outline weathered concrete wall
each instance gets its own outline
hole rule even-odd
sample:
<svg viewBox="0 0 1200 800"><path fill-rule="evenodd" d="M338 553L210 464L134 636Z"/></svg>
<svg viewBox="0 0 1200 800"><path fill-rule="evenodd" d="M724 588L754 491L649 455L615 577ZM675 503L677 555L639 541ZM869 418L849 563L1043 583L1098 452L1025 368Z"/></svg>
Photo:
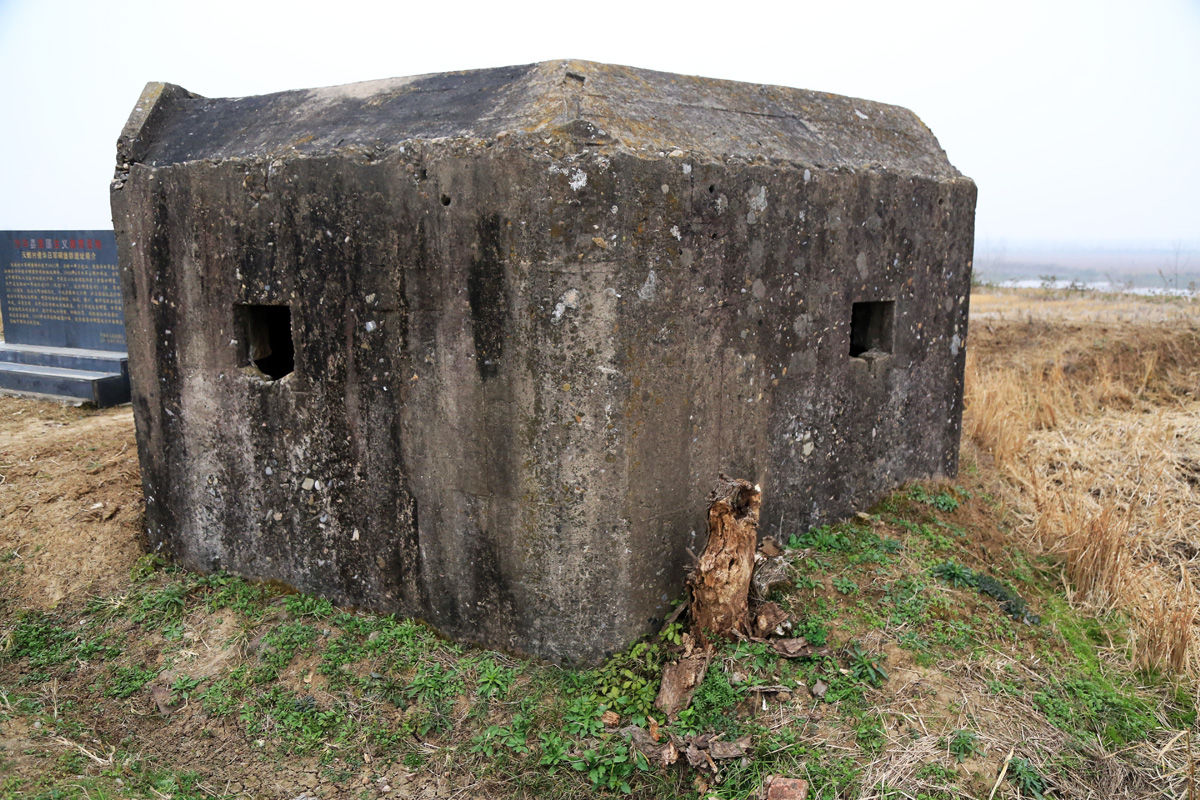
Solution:
<svg viewBox="0 0 1200 800"><path fill-rule="evenodd" d="M951 168L927 129L901 109L837 97L570 62L213 102L161 84L149 87L122 138L112 200L125 284L131 372L150 541L190 567L274 578L346 603L418 615L453 636L567 661L592 661L652 628L681 588L688 549L700 551L706 495L717 472L755 479L765 490L762 531L787 533L846 513L906 479L956 471L975 188ZM295 369L276 381L248 365L246 306L288 307ZM854 303L890 300L891 339L860 357L851 357ZM782 123L758 113L766 97L788 115Z"/></svg>

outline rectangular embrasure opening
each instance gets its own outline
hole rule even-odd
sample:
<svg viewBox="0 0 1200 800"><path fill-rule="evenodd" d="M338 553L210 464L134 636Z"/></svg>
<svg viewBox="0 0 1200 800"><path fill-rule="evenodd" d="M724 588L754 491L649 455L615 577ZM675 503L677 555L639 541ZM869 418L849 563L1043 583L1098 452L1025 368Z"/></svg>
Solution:
<svg viewBox="0 0 1200 800"><path fill-rule="evenodd" d="M892 353L893 345L893 332L894 300L853 302L851 324L850 357L866 357L888 355Z"/></svg>
<svg viewBox="0 0 1200 800"><path fill-rule="evenodd" d="M245 367L254 366L266 380L276 381L294 371L294 349L290 307L286 305L236 305L234 310L238 345L238 364Z"/></svg>

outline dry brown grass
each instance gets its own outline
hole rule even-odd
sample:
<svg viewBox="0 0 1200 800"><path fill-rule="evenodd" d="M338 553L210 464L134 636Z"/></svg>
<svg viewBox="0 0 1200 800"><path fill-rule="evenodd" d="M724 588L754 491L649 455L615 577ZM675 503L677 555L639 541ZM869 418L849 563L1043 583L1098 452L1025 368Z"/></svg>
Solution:
<svg viewBox="0 0 1200 800"><path fill-rule="evenodd" d="M142 501L131 409L125 407L97 411L11 397L0 397L0 551L21 568L0 573L0 602L14 602L25 608L50 608L97 593L116 591L127 579L129 568L142 552L138 542Z"/></svg>
<svg viewBox="0 0 1200 800"><path fill-rule="evenodd" d="M1023 518L1021 531L1035 548L1061 558L1067 592L1074 602L1105 610L1120 609L1131 618L1132 659L1139 666L1200 677L1200 656L1196 647L1200 602L1194 589L1200 568L1200 305L1186 300L1154 300L1009 291L978 293L972 297L972 349L968 360L964 428L967 456L992 465L1000 477L998 490Z"/></svg>

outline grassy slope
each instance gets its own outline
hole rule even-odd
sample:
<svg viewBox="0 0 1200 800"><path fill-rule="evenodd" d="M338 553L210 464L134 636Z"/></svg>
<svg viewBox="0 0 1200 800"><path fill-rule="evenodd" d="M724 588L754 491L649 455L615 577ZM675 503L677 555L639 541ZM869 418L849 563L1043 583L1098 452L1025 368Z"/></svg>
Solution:
<svg viewBox="0 0 1200 800"><path fill-rule="evenodd" d="M751 757L722 763L720 776L645 764L600 717L609 708L626 724L648 726L659 673L678 631L634 646L595 671L574 672L446 643L420 624L391 617L342 612L311 596L286 595L227 576L198 577L142 560L122 595L99 598L71 613L5 611L0 678L5 751L0 751L0 797L146 797L273 796L310 790L324 796L434 796L467 786L488 797L564 797L632 793L639 797L754 797L769 773L807 777L817 797L986 797L1011 751L998 797L1058 795L1152 796L1183 779L1155 754L1181 726L1195 724L1191 694L1153 676L1131 674L1105 655L1121 649L1121 620L1080 616L1063 602L1056 565L1032 561L1005 541L1003 512L979 487L913 486L849 523L791 537L794 587L779 598L810 642L829 646L827 656L787 661L762 644L728 643L673 732L752 736ZM993 577L1028 602L1028 614L979 591ZM4 580L19 580L17 559L8 559ZM819 681L826 687L822 700L812 694Z"/></svg>

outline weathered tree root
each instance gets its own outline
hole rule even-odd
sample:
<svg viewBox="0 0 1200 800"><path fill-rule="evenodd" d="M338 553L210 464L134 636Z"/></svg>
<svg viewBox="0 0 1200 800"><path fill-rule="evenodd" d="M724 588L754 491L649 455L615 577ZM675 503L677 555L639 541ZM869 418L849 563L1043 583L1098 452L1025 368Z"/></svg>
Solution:
<svg viewBox="0 0 1200 800"><path fill-rule="evenodd" d="M754 567L761 496L761 488L744 480L732 480L722 494L714 497L708 511L709 535L707 545L689 582L692 596L691 609L692 631L697 640L704 643L710 637L724 637L749 631L749 594Z"/></svg>

